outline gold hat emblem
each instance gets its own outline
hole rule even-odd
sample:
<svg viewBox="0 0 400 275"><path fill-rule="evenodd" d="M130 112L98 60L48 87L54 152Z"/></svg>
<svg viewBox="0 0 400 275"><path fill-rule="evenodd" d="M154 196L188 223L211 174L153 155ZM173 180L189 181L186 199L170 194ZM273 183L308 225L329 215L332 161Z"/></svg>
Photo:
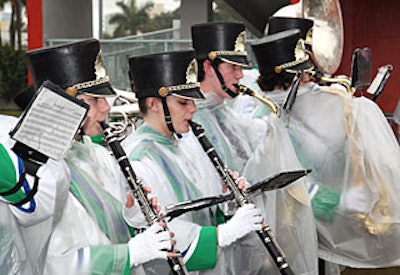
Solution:
<svg viewBox="0 0 400 275"><path fill-rule="evenodd" d="M95 71L96 79L100 79L106 77L106 71L104 63L102 56L102 53L100 49L99 51L96 58L95 65Z"/></svg>
<svg viewBox="0 0 400 275"><path fill-rule="evenodd" d="M236 38L234 51L244 52L245 51L246 41L246 33L247 32L243 31L238 35L238 37Z"/></svg>
<svg viewBox="0 0 400 275"><path fill-rule="evenodd" d="M294 53L295 55L295 60L298 61L307 59L307 54L305 48L304 40L303 39L299 39L296 45Z"/></svg>
<svg viewBox="0 0 400 275"><path fill-rule="evenodd" d="M192 83L196 83L198 78L198 65L196 60L194 57L187 68L186 73L186 82L187 84Z"/></svg>
<svg viewBox="0 0 400 275"><path fill-rule="evenodd" d="M313 35L313 27L311 27L307 33L306 36L305 44L311 45L312 47Z"/></svg>

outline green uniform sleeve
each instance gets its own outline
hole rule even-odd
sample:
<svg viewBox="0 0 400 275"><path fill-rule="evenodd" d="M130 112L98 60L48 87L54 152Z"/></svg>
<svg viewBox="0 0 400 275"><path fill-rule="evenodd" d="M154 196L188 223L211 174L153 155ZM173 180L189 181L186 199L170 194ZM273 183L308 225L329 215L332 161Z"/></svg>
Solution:
<svg viewBox="0 0 400 275"><path fill-rule="evenodd" d="M330 189L323 186L319 186L318 190L311 202L313 211L315 216L319 219L331 221L335 219L337 209L340 202L340 192L335 191Z"/></svg>
<svg viewBox="0 0 400 275"><path fill-rule="evenodd" d="M130 275L130 266L128 244L121 244L119 245L114 245L94 246L90 247L90 274L119 274Z"/></svg>
<svg viewBox="0 0 400 275"><path fill-rule="evenodd" d="M216 215L216 219L217 225L221 224L226 222L226 219L222 211L218 206L217 208Z"/></svg>
<svg viewBox="0 0 400 275"><path fill-rule="evenodd" d="M272 111L266 105L262 104L261 104L257 106L259 107L257 108L256 108L252 117L253 118L257 119L261 119L262 118L270 115Z"/></svg>
<svg viewBox="0 0 400 275"><path fill-rule="evenodd" d="M216 227L212 226L206 226L201 229L197 245L193 253L189 259L186 263L186 268L190 271L204 270L211 269L215 267L217 262L217 236Z"/></svg>
<svg viewBox="0 0 400 275"><path fill-rule="evenodd" d="M14 190L17 184L16 168L8 152L2 144L0 144L0 193L2 194L3 198L12 203L16 203L22 201L26 196L21 189Z"/></svg>

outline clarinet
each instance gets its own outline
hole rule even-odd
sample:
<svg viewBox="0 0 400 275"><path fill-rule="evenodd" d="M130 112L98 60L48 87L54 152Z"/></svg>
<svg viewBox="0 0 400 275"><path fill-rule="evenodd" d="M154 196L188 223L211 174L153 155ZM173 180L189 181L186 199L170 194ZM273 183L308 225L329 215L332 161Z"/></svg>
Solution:
<svg viewBox="0 0 400 275"><path fill-rule="evenodd" d="M124 150L120 144L117 136L113 134L111 129L106 123L102 122L101 126L103 130L106 141L109 146L123 173L126 178L131 191L133 196L138 202L141 210L145 217L148 224L151 225L158 222L165 222L157 213L152 206L152 205L146 194L143 183L136 175ZM187 270L183 261L182 257L168 258L168 263L171 269L172 274L179 275L187 275L189 274ZM172 252L179 253L179 252L173 249L167 252ZM167 228L164 230L168 230Z"/></svg>
<svg viewBox="0 0 400 275"><path fill-rule="evenodd" d="M205 131L200 124L191 121L190 124L193 132L199 141L201 145L215 167L219 174L221 178L225 183L229 189L232 193L235 199L239 206L242 206L251 202L248 196L240 190L237 186L230 170L224 165L222 161L219 157L211 143L205 135ZM257 232L258 235L274 261L278 268L281 274L286 275L295 275L291 269L286 261L286 258L281 249L275 240L270 227L267 223L265 227Z"/></svg>

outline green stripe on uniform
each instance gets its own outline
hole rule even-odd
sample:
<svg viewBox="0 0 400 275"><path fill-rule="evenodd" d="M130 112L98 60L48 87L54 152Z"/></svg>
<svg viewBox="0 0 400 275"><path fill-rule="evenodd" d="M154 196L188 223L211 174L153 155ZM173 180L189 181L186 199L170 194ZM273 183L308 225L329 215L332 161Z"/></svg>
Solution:
<svg viewBox="0 0 400 275"><path fill-rule="evenodd" d="M0 143L0 193L6 192L14 188L17 183L16 168L8 152L4 146ZM21 201L26 197L22 190L20 189L13 194L9 195L3 196L3 198L12 203L16 203Z"/></svg>
<svg viewBox="0 0 400 275"><path fill-rule="evenodd" d="M128 244L120 244L118 245L114 245L94 246L90 247L90 274L101 274L130 275L130 266L128 248Z"/></svg>
<svg viewBox="0 0 400 275"><path fill-rule="evenodd" d="M203 270L211 269L215 267L217 262L217 236L216 227L212 226L203 226L200 232L199 240L195 249L190 259L186 262L186 266L188 271Z"/></svg>

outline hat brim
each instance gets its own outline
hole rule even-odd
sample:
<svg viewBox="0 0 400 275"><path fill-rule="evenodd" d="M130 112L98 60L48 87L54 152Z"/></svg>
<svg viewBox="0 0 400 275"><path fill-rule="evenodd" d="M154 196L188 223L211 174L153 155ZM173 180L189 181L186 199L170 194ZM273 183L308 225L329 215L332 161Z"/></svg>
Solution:
<svg viewBox="0 0 400 275"><path fill-rule="evenodd" d="M205 98L203 94L199 89L198 87L189 89L174 91L170 94L172 95L181 98L193 100L204 100Z"/></svg>
<svg viewBox="0 0 400 275"><path fill-rule="evenodd" d="M240 55L220 55L219 58L223 61L232 64L237 65L243 67L251 67L250 63L248 61L246 56Z"/></svg>
<svg viewBox="0 0 400 275"><path fill-rule="evenodd" d="M283 69L287 72L292 73L303 72L312 71L314 69L314 65L308 60L304 62L291 67L290 67Z"/></svg>
<svg viewBox="0 0 400 275"><path fill-rule="evenodd" d="M108 81L107 83L105 83L93 86L86 88L80 89L78 90L78 94L83 94L95 97L107 97L116 96L117 94L113 89Z"/></svg>

